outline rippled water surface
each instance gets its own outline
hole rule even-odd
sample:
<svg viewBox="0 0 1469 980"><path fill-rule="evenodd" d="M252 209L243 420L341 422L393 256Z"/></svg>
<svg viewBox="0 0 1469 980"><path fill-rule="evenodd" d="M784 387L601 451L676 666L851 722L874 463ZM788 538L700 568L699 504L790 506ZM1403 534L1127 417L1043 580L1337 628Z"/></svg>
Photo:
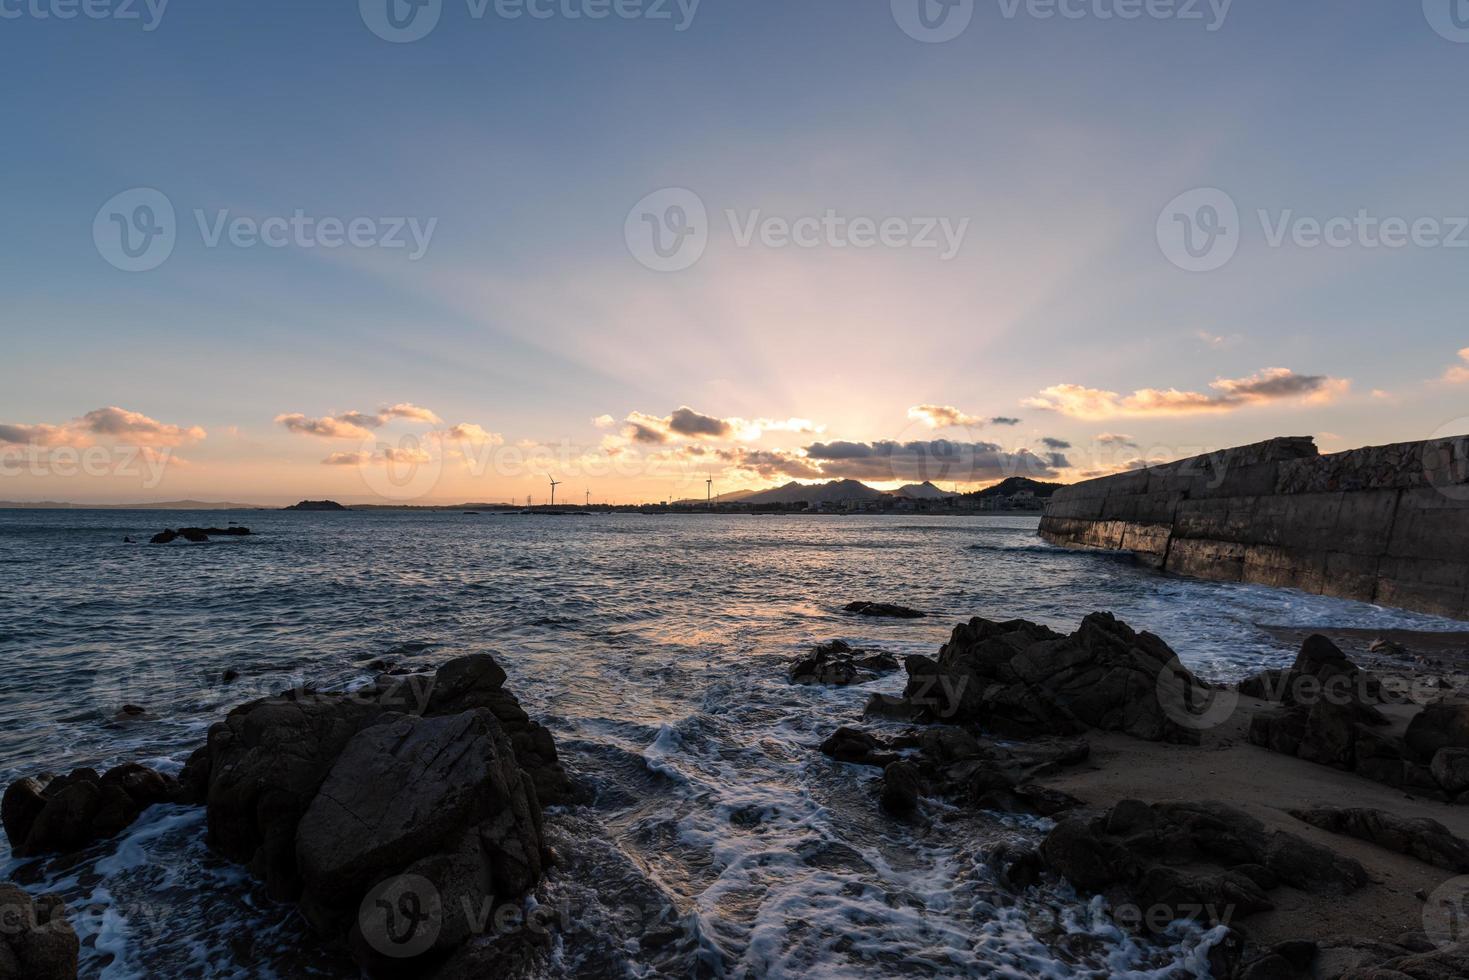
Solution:
<svg viewBox="0 0 1469 980"><path fill-rule="evenodd" d="M28 772L140 760L172 771L230 706L294 683L351 684L370 677L374 660L429 667L460 653L492 652L508 670L513 691L554 732L569 770L593 790L592 803L555 812L551 831L562 862L535 897L568 923L552 947L552 970L566 976L1125 976L1204 975L1199 934L1180 931L1169 945L1138 947L1065 890L1038 890L1018 901L994 885L983 858L997 840L1038 834L1043 822L929 806L923 821L903 826L880 816L871 788L878 771L834 764L815 748L837 725L856 722L870 690L898 691L901 675L845 691L790 687L783 666L811 643L836 637L905 654L934 653L960 619L1025 617L1068 631L1089 611L1104 610L1163 637L1196 670L1222 679L1291 658L1258 624L1459 629L1463 624L1299 593L1163 578L1114 555L1053 549L1035 537L1035 517L505 516L402 512L183 514L111 511L0 511L0 770L7 781ZM350 965L308 938L289 908L268 903L242 872L204 849L201 811L158 806L125 834L67 861L19 862L0 849L0 875L65 894L85 936L84 973L105 976L351 975ZM196 545L137 545L163 526L246 523L257 535ZM853 598L905 603L932 614L915 621L862 620L840 612ZM144 705L155 718L122 724L112 719L122 703Z"/></svg>

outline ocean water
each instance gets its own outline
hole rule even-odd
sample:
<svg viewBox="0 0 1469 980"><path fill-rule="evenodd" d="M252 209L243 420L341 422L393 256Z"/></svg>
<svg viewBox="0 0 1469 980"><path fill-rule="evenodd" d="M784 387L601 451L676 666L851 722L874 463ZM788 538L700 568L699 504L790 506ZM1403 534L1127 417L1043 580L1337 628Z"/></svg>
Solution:
<svg viewBox="0 0 1469 980"><path fill-rule="evenodd" d="M1035 517L538 516L399 512L272 512L0 511L0 777L138 760L172 772L232 705L302 682L346 686L370 679L374 659L427 668L461 653L494 653L526 708L553 731L569 771L593 790L590 803L552 811L548 826L561 862L530 901L563 922L551 941L552 975L601 977L1094 976L1204 976L1209 935L1183 927L1162 943L1138 944L1111 925L1101 904L1047 885L1017 898L996 885L985 858L1000 842L1043 834L1045 821L927 805L922 820L904 825L881 816L872 793L878 770L839 765L820 755L816 745L841 724L857 723L869 692L901 690L902 673L846 690L792 687L783 668L813 643L838 637L902 654L934 654L955 623L974 615L1029 618L1065 630L1100 609L1162 636L1194 670L1225 680L1293 658L1261 625L1461 629L1467 624L1288 591L1164 578L1113 554L1060 550L1038 540ZM290 907L268 902L244 873L204 848L201 810L156 806L121 837L64 860L19 861L0 843L0 877L65 895L83 938L85 976L355 976L350 963L310 938ZM256 536L158 547L140 543L165 525L246 523ZM915 621L865 620L840 612L854 598L901 602L932 614ZM148 708L147 721L114 720L124 702Z"/></svg>

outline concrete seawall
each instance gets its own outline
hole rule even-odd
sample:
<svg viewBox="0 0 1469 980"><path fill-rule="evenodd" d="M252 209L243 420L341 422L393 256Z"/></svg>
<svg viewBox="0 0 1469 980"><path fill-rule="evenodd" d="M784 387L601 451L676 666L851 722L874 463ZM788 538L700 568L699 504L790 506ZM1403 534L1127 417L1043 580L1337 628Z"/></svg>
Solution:
<svg viewBox="0 0 1469 980"><path fill-rule="evenodd" d="M1046 540L1062 546L1132 551L1142 563L1173 573L1206 579L1258 583L1469 619L1469 436L1320 455L1310 437L1281 438L1073 485L1058 490L1047 506L1039 531Z"/></svg>

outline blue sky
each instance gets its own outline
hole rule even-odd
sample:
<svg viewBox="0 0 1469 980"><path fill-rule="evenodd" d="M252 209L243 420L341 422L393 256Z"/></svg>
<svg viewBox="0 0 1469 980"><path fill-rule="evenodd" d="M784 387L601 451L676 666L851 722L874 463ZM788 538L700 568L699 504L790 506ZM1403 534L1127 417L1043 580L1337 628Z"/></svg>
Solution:
<svg viewBox="0 0 1469 980"><path fill-rule="evenodd" d="M433 433L472 423L500 446L569 446L553 466L573 469L590 456L667 456L671 471L625 469L599 477L610 495L660 497L701 490L706 469L728 487L848 473L809 448L957 439L982 462L955 477L984 482L1049 439L1068 443L1063 479L1131 462L1096 449L1098 435L1128 435L1140 455L1164 456L1284 434L1316 434L1323 450L1428 437L1469 411L1451 372L1469 341L1463 315L1469 247L1370 248L1355 229L1341 248L1270 244L1265 224L1358 215L1431 223L1442 241L1469 210L1469 136L1458 97L1469 80L1469 46L1439 35L1421 2L1237 1L1218 17L1101 19L1119 0L1073 0L1082 17L1041 19L1005 0L976 1L967 30L942 44L911 39L888 3L703 1L686 17L568 19L589 0L558 0L549 19L474 17L465 0L446 0L435 30L412 44L380 40L353 3L167 3L153 31L141 20L36 17L59 0L2 0L0 67L9 92L1 151L12 234L4 237L6 377L0 408L15 453L137 442L179 460L153 487L127 476L62 477L36 464L0 480L0 499L374 496L372 468L393 463L372 439L302 434L280 416L333 417L406 403L427 407L443 427L394 416L366 430L390 444L402 434L453 455ZM434 227L426 249L208 246L194 213L262 221L300 211L312 219L370 219L379 237L399 218ZM959 250L738 242L742 222L827 214L920 228L931 219L966 228ZM150 272L120 272L98 251L92 223L105 202L134 187L161 190L177 213L174 252ZM707 209L707 249L689 269L660 273L640 264L623 231L633 204L662 188L688 188ZM1159 244L1159 215L1177 195L1217 187L1239 210L1237 253L1212 272L1185 272ZM424 497L521 496L540 486L539 465L493 465L476 473L444 466ZM690 435L667 423L681 406L731 424ZM110 428L77 420L111 405L149 421ZM909 410L926 404L957 409L963 423L943 427ZM1172 389L1206 399L1128 401L1129 392ZM632 437L629 417L663 420L649 440Z"/></svg>

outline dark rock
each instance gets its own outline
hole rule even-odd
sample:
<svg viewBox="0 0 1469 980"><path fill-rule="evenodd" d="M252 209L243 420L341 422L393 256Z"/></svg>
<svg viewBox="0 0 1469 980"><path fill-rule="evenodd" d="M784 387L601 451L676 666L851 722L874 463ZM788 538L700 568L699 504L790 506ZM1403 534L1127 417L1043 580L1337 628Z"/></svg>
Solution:
<svg viewBox="0 0 1469 980"><path fill-rule="evenodd" d="M149 542L155 544L167 544L181 537L192 543L200 543L207 542L211 537L222 536L248 536L253 533L247 528L240 526L232 526L224 528L211 527L207 528L190 527L177 529L167 529L154 535Z"/></svg>
<svg viewBox="0 0 1469 980"><path fill-rule="evenodd" d="M914 721L918 710L904 698L879 693L875 693L870 696L863 713L863 718L879 718L909 722Z"/></svg>
<svg viewBox="0 0 1469 980"><path fill-rule="evenodd" d="M1279 701L1287 687L1290 671L1286 669L1271 669L1249 677L1239 683L1238 690L1241 695L1269 701Z"/></svg>
<svg viewBox="0 0 1469 980"><path fill-rule="evenodd" d="M1021 891L1038 881L1043 870L1040 854L1035 846L1014 841L1002 841L986 854L986 863L1000 883L1014 891Z"/></svg>
<svg viewBox="0 0 1469 980"><path fill-rule="evenodd" d="M924 618L926 613L903 606L890 604L860 601L854 601L844 607L845 611L864 616L907 619Z"/></svg>
<svg viewBox="0 0 1469 980"><path fill-rule="evenodd" d="M1410 721L1405 736L1406 743L1424 760L1431 760L1439 750L1446 748L1469 748L1469 701L1451 700L1427 705Z"/></svg>
<svg viewBox="0 0 1469 980"><path fill-rule="evenodd" d="M154 535L150 539L150 544L165 544L170 543L179 537L179 533L171 529L167 529Z"/></svg>
<svg viewBox="0 0 1469 980"><path fill-rule="evenodd" d="M1376 809L1319 807L1307 810L1290 810L1291 815L1302 821L1333 833L1344 834L1374 843L1389 850L1411 856L1434 866L1456 873L1469 872L1469 843L1456 836L1443 825L1429 818L1407 818Z"/></svg>
<svg viewBox="0 0 1469 980"><path fill-rule="evenodd" d="M79 938L67 918L65 906L57 895L44 895L33 898L19 887L7 882L0 884L0 977L4 980L74 980L78 973Z"/></svg>
<svg viewBox="0 0 1469 980"><path fill-rule="evenodd" d="M147 806L177 800L180 791L177 781L140 765L126 764L99 774L93 769L78 769L65 776L55 777L48 774L18 780L6 790L0 810L14 855L24 857L48 853L70 853L98 840L111 838L133 823Z"/></svg>
<svg viewBox="0 0 1469 980"><path fill-rule="evenodd" d="M226 668L221 675L221 683L230 683L238 679L241 675L239 671L233 668Z"/></svg>
<svg viewBox="0 0 1469 980"><path fill-rule="evenodd" d="M1469 789L1469 749L1461 748L1441 748L1434 754L1430 767L1431 773L1438 785L1448 794L1457 794Z"/></svg>
<svg viewBox="0 0 1469 980"><path fill-rule="evenodd" d="M874 736L856 729L842 727L820 744L822 753L842 762L876 766L884 768L899 759L896 755L883 751L884 747Z"/></svg>
<svg viewBox="0 0 1469 980"><path fill-rule="evenodd" d="M816 646L810 654L794 662L787 671L790 683L806 685L817 684L832 686L843 686L875 680L880 674L897 670L900 665L894 654L882 651L854 650L841 640Z"/></svg>
<svg viewBox="0 0 1469 980"><path fill-rule="evenodd" d="M917 657L907 658L909 679L904 698L930 720L980 724L1003 734L1025 737L1043 734L1078 735L1091 728L1125 732L1143 739L1195 743L1198 733L1176 722L1160 699L1159 691L1176 687L1185 702L1205 694L1205 688L1178 664L1176 656L1159 638L1147 633L1138 634L1107 613L1088 615L1076 633L1066 637L1040 625L1019 620L1001 623L977 618L957 627L935 661Z"/></svg>
<svg viewBox="0 0 1469 980"><path fill-rule="evenodd" d="M919 768L915 763L907 761L896 761L886 766L883 775L883 783L880 799L882 807L889 813L900 816L906 816L916 810L923 791L923 782Z"/></svg>

